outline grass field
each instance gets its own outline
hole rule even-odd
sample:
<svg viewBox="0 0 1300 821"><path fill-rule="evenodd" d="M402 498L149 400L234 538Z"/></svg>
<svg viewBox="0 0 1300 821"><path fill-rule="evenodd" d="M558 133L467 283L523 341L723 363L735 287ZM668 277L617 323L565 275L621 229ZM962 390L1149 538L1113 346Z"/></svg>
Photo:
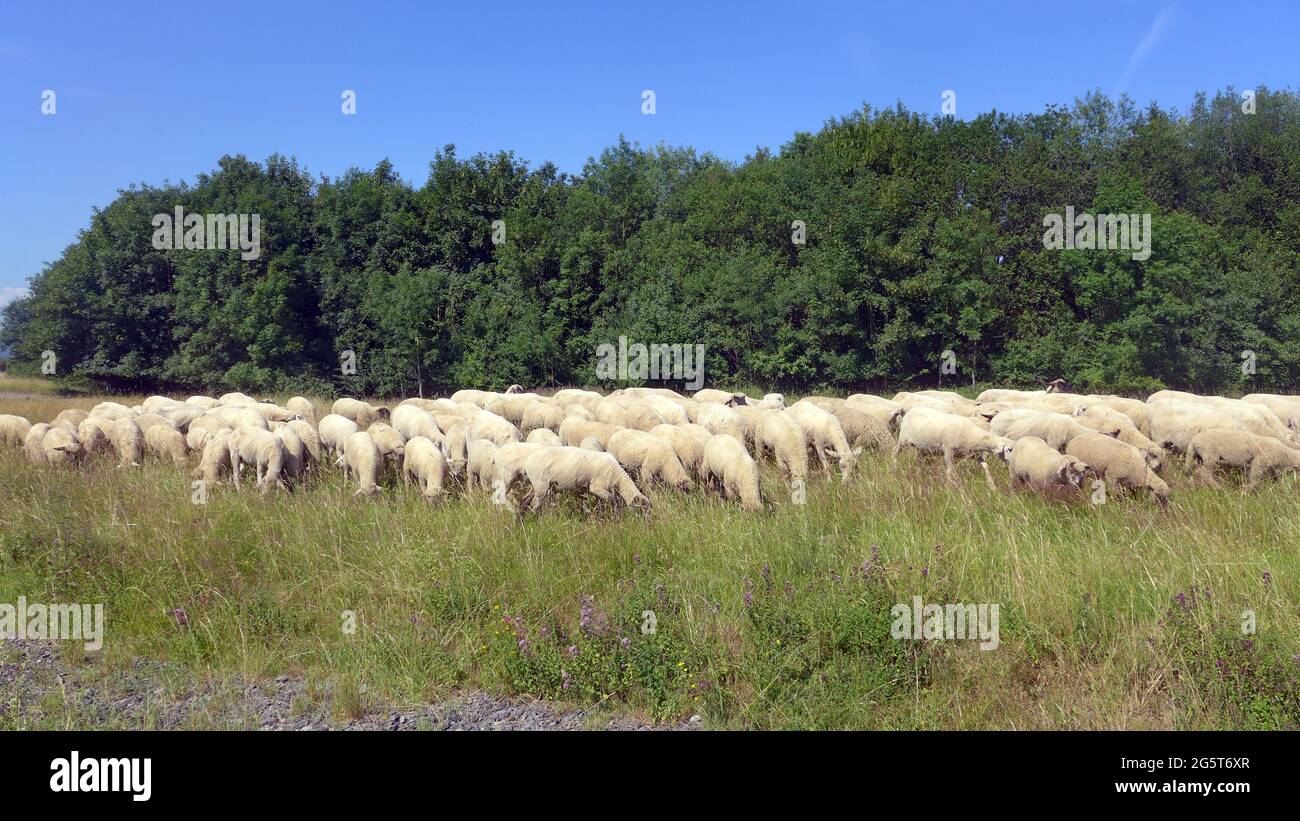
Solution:
<svg viewBox="0 0 1300 821"><path fill-rule="evenodd" d="M1294 728L1300 725L1300 509L1292 479L1244 495L1237 487L1191 488L1176 464L1165 470L1175 493L1166 512L1143 496L1067 506L1006 489L1006 468L993 467L1000 491L988 491L976 464L963 465L960 487L945 482L941 463L865 453L852 481L817 475L800 506L769 465L763 471L771 512L753 516L717 499L653 489L649 514L603 512L572 501L521 522L477 493L430 505L405 488L390 488L376 501L357 500L332 471L293 493L258 494L217 487L205 505L192 504L190 478L162 461L124 472L106 458L73 471L31 467L10 447L0 452L0 600L106 603L105 664L130 666L137 657L178 662L199 677L237 675L253 680L299 672L343 714L363 714L373 702L420 703L461 689L524 695L656 721L676 721L698 713L713 728ZM1001 646L985 652L972 641L901 641L890 638L891 607L920 595L926 603L998 603ZM48 421L63 407L91 407L98 399L0 399L0 411ZM1243 611L1254 611L1258 633L1243 635Z"/></svg>

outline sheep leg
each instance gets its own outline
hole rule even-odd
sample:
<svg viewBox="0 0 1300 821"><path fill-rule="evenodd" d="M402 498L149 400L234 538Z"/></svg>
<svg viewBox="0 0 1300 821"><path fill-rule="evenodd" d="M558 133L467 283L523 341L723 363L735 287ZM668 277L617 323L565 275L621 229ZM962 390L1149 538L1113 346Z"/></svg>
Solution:
<svg viewBox="0 0 1300 821"><path fill-rule="evenodd" d="M981 466L989 489L996 491L996 486L991 474L987 461L988 460L981 459Z"/></svg>
<svg viewBox="0 0 1300 821"><path fill-rule="evenodd" d="M945 470L948 480L954 484L957 484L957 478L955 472L954 458L953 451L946 447L943 451L943 455L945 466Z"/></svg>

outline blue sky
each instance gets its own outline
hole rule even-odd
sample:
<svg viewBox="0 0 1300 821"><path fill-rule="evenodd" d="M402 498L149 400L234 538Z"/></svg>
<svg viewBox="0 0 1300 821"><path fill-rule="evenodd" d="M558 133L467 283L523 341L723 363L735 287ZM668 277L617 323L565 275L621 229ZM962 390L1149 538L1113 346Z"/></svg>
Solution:
<svg viewBox="0 0 1300 821"><path fill-rule="evenodd" d="M295 156L313 172L333 175L389 157L406 180L422 185L435 150L453 142L462 156L505 148L535 164L548 159L571 173L621 134L642 144L690 145L738 162L759 146L778 147L793 135L868 104L938 112L944 89L955 90L959 118L990 111L1038 111L1096 89L1184 109L1198 90L1300 85L1300 6L1287 2L1087 2L736 3L388 2L63 3L6 1L0 8L0 303L12 298L44 263L57 258L92 214L129 183L191 180L229 152L261 160L275 151ZM357 91L357 116L340 114L342 90ZM56 91L56 115L41 115L41 93ZM644 89L656 91L656 115L640 113Z"/></svg>

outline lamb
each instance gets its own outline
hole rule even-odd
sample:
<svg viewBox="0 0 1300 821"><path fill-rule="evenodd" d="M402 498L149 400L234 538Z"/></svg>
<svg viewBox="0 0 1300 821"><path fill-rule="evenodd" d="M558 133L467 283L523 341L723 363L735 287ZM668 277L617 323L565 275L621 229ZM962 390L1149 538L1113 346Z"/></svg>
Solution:
<svg viewBox="0 0 1300 821"><path fill-rule="evenodd" d="M82 446L75 434L60 426L52 426L41 439L40 446L44 453L45 463L54 467L72 467L82 458Z"/></svg>
<svg viewBox="0 0 1300 821"><path fill-rule="evenodd" d="M48 460L41 443L45 436L51 429L51 425L47 423L37 423L29 428L24 437L24 452L28 461L33 464L48 464Z"/></svg>
<svg viewBox="0 0 1300 821"><path fill-rule="evenodd" d="M594 437L599 441L602 450L607 450L609 438L621 428L615 426L592 421L587 421L574 418L566 418L560 427L559 434L560 438L564 446L572 446L579 445L585 438Z"/></svg>
<svg viewBox="0 0 1300 821"><path fill-rule="evenodd" d="M488 411L480 411L467 421L468 428L467 432L470 439L488 439L499 445L523 441L523 436L517 427L507 420Z"/></svg>
<svg viewBox="0 0 1300 821"><path fill-rule="evenodd" d="M1067 415L1037 410L1016 408L998 413L991 422L990 431L993 435L1010 439L1014 441L1027 436L1037 436L1062 453L1069 441L1076 436L1094 432L1090 428L1083 426ZM1111 428L1099 432L1113 436L1118 436L1118 428Z"/></svg>
<svg viewBox="0 0 1300 821"><path fill-rule="evenodd" d="M166 425L159 424L152 426L144 431L144 441L149 450L160 457L170 457L176 466L183 467L188 464L188 456L185 438L179 431Z"/></svg>
<svg viewBox="0 0 1300 821"><path fill-rule="evenodd" d="M791 481L806 479L808 466L808 450L804 437L803 429L799 425L790 415L774 410L768 410L760 415L755 431L755 453L760 459L765 451L771 451L773 458L781 472Z"/></svg>
<svg viewBox="0 0 1300 821"><path fill-rule="evenodd" d="M414 479L424 498L432 500L443 494L448 467L444 453L437 443L425 436L416 436L407 440L403 468L403 476Z"/></svg>
<svg viewBox="0 0 1300 821"><path fill-rule="evenodd" d="M892 449L894 439L887 424L866 411L851 405L845 400L827 397L808 397L798 401L813 404L833 414L839 421L850 446L886 451Z"/></svg>
<svg viewBox="0 0 1300 821"><path fill-rule="evenodd" d="M686 470L672 446L649 433L640 430L629 429L616 432L610 437L608 451L627 470L642 481L658 480L675 487L682 492L688 492L693 484Z"/></svg>
<svg viewBox="0 0 1300 821"><path fill-rule="evenodd" d="M490 488L495 469L493 462L493 457L498 447L495 442L485 439L467 441L466 480L466 486L470 488L477 486L485 489Z"/></svg>
<svg viewBox="0 0 1300 821"><path fill-rule="evenodd" d="M318 431L322 447L328 454L335 456L340 455L348 438L359 430L357 423L350 419L336 414L328 414L320 420Z"/></svg>
<svg viewBox="0 0 1300 821"><path fill-rule="evenodd" d="M285 403L285 409L295 414L301 419L306 421L311 424L315 425L317 420L315 405L311 400L301 396L294 396Z"/></svg>
<svg viewBox="0 0 1300 821"><path fill-rule="evenodd" d="M345 441L337 463L343 466L345 482L350 476L355 476L358 482L358 491L353 495L375 496L380 490L377 481L378 475L383 459L380 449L368 432L358 431L350 434Z"/></svg>
<svg viewBox="0 0 1300 821"><path fill-rule="evenodd" d="M206 485L212 485L219 481L221 474L230 469L230 452L228 440L233 433L233 429L224 429L214 433L208 440L203 448L198 467L191 473L194 479L202 480Z"/></svg>
<svg viewBox="0 0 1300 821"><path fill-rule="evenodd" d="M563 444L557 433L545 427L540 427L531 431L527 436L525 442L533 444L540 444L558 446Z"/></svg>
<svg viewBox="0 0 1300 821"><path fill-rule="evenodd" d="M862 449L850 446L840 423L834 415L810 403L797 402L784 412L789 414L803 431L805 441L816 455L823 469L829 467L828 455L838 459L842 481L847 481L851 475Z"/></svg>
<svg viewBox="0 0 1300 821"><path fill-rule="evenodd" d="M571 447L562 446L540 448L525 460L524 469L532 488L524 500L531 511L537 511L553 491L584 490L602 500L617 505L621 503L637 508L649 510L651 504L612 455Z"/></svg>
<svg viewBox="0 0 1300 821"><path fill-rule="evenodd" d="M899 437L893 451L894 460L904 447L913 447L920 453L939 452L943 454L947 476L951 481L955 481L954 460L957 456L978 456L989 489L996 489L987 464L987 457L990 453L1008 462L1013 451L1011 440L984 430L969 419L929 408L917 407L905 413L900 426Z"/></svg>
<svg viewBox="0 0 1300 821"><path fill-rule="evenodd" d="M288 426L297 436L301 441L306 452L308 463L320 463L323 457L321 442L317 430L307 421L299 419L288 422Z"/></svg>
<svg viewBox="0 0 1300 821"><path fill-rule="evenodd" d="M763 511L764 504L759 485L759 474L757 464L745 449L740 440L728 434L717 434L712 437L705 446L700 468L701 481L708 487L719 490L725 498L737 498L744 509L751 511Z"/></svg>
<svg viewBox="0 0 1300 821"><path fill-rule="evenodd" d="M533 401L528 403L525 408L519 424L521 432L530 433L537 430L547 430L556 432L566 416L565 408L546 402Z"/></svg>
<svg viewBox="0 0 1300 821"><path fill-rule="evenodd" d="M355 422L360 430L368 429L373 422L387 420L391 414L390 409L385 406L373 406L365 402L350 398L340 398L333 403L331 414L342 416Z"/></svg>
<svg viewBox="0 0 1300 821"><path fill-rule="evenodd" d="M0 444L9 445L22 445L27 434L33 425L25 418L20 416L7 414L0 414Z"/></svg>
<svg viewBox="0 0 1300 821"><path fill-rule="evenodd" d="M1076 457L1062 454L1039 437L1025 436L1015 442L1009 463L1009 470L1012 490L1027 485L1034 490L1054 498L1064 498L1078 491L1088 470L1088 465Z"/></svg>
<svg viewBox="0 0 1300 821"><path fill-rule="evenodd" d="M1190 471L1197 465L1196 478L1208 484L1218 485L1214 470L1220 467L1241 468L1247 477L1245 490L1253 489L1260 480L1283 472L1300 470L1300 450L1289 447L1275 438L1232 429L1210 429L1198 433L1190 439L1185 458L1185 469Z"/></svg>
<svg viewBox="0 0 1300 821"><path fill-rule="evenodd" d="M285 424L273 430L273 434L284 446L283 474L290 478L299 478L303 473L307 464L308 456L305 444L292 427Z"/></svg>
<svg viewBox="0 0 1300 821"><path fill-rule="evenodd" d="M144 435L142 431L132 418L117 418L109 429L108 440L119 457L119 467L139 467L143 457Z"/></svg>
<svg viewBox="0 0 1300 821"><path fill-rule="evenodd" d="M245 463L251 464L255 467L256 483L262 493L268 492L272 484L281 484L281 475L286 457L286 451L283 442L274 434L267 430L254 427L241 427L236 429L227 440L230 456L231 468L235 486L239 488L242 468Z"/></svg>
<svg viewBox="0 0 1300 821"><path fill-rule="evenodd" d="M1073 438L1067 445L1066 454L1084 462L1110 485L1120 490L1144 488L1149 490L1160 506L1167 506L1170 493L1169 486L1150 468L1142 451L1133 446L1106 435L1098 433L1089 433Z"/></svg>

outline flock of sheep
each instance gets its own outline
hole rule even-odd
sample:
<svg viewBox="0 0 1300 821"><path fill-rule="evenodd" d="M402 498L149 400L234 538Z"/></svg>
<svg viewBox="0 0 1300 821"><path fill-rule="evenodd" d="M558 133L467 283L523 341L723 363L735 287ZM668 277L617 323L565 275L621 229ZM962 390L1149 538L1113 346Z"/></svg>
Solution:
<svg viewBox="0 0 1300 821"><path fill-rule="evenodd" d="M96 453L114 454L120 468L139 466L147 452L186 468L197 458L192 478L213 485L227 476L239 489L244 466L253 465L257 488L286 487L314 469L336 464L361 495L375 495L384 481L414 482L429 500L441 496L452 483L491 491L497 504L535 511L556 491L581 491L617 505L650 507L640 487L657 481L684 493L699 485L756 512L765 508L757 463L770 458L793 488L805 482L811 466L851 477L862 449L942 454L950 480L956 458L978 458L991 488L990 454L1007 462L1011 485L1066 499L1079 494L1086 479L1101 480L1116 492L1145 488L1163 507L1171 491L1160 475L1169 449L1184 454L1183 467L1201 481L1215 483L1218 468L1240 468L1250 488L1266 476L1300 468L1300 396L1256 394L1235 399L1161 390L1144 401L1116 396L1074 394L1058 380L1043 391L987 390L974 400L941 390L898 393L891 399L860 393L844 399L810 396L787 406L780 393L760 398L705 388L689 398L668 389L630 388L608 394L565 388L548 397L514 386L504 393L466 389L440 399L409 398L392 408L341 398L319 422L312 401L296 396L282 406L238 393L178 400L153 395L136 408L105 401L88 411L66 409L48 424L0 414L0 443L22 446L31 463L69 467Z"/></svg>

